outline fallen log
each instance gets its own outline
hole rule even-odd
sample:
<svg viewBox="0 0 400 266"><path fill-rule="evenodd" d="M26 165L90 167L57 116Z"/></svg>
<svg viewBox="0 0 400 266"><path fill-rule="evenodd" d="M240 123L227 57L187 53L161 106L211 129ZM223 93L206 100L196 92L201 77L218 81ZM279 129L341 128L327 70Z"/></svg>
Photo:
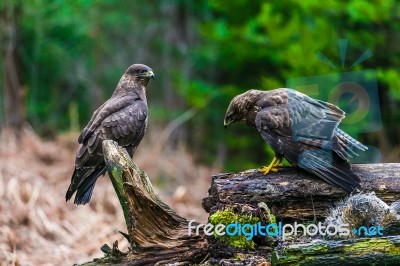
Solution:
<svg viewBox="0 0 400 266"><path fill-rule="evenodd" d="M266 176L255 170L251 170L239 173L234 173L218 174L213 176L209 194L202 202L204 209L211 214L218 210L239 204L249 205L257 208L258 203L262 202L266 203L273 213L278 219L285 220L314 220L325 216L327 209L348 195L346 192L339 188L333 187L319 178L303 170L293 167L285 167L279 169L278 173L272 173ZM400 199L400 163L392 163L390 164L361 164L352 166L353 170L361 179L361 192L367 192L374 191L379 198L389 204Z"/></svg>
<svg viewBox="0 0 400 266"><path fill-rule="evenodd" d="M107 244L100 249L107 255L84 265L164 265L168 264L179 265L203 265L231 263L238 265L268 265L271 261L272 265L319 265L323 263L331 265L343 264L344 260L352 265L363 265L373 259L388 265L396 265L400 259L400 235L377 238L343 240L321 240L310 242L309 238L301 240L309 243L286 244L279 239L272 241L258 241L253 251L228 246L212 236L207 239L203 232L188 234L188 221L177 214L157 197L147 175L137 167L125 150L112 141L103 141L103 150L109 175L122 207L128 232L124 235L132 245L127 253L119 250L117 241L111 249ZM251 212L259 207L261 202L266 203L264 214L269 212L268 206L279 219L299 219L321 218L325 216L327 207L345 197L346 193L301 170L293 168L283 168L277 173L270 174L266 177L255 171L248 171L236 174L220 174L214 176L208 197L203 200L203 206L211 214L227 207L234 206L238 212ZM367 191L375 191L377 196L388 203L398 200L400 189L400 164L378 164L374 165L353 165L354 171L360 175L362 180L362 190Z"/></svg>
<svg viewBox="0 0 400 266"><path fill-rule="evenodd" d="M347 240L337 240L323 241L321 240L309 243L301 244L294 244L286 246L279 250L272 253L271 264L275 266L282 265L300 265L304 266L313 265L330 265L334 266L351 265L400 265L400 236L391 236L379 238L367 238Z"/></svg>

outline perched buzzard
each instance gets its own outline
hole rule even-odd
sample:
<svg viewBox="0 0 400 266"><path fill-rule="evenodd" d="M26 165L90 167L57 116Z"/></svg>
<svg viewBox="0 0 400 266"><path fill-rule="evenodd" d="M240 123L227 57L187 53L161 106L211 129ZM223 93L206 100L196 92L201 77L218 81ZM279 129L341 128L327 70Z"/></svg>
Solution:
<svg viewBox="0 0 400 266"><path fill-rule="evenodd" d="M269 91L250 90L233 98L227 110L224 122L225 127L234 122L244 122L249 126L257 128L264 140L271 146L275 153L275 157L269 166L262 167L259 171L267 175L271 171L276 172L278 167L282 166L281 162L284 156L290 162L318 176L329 183L350 192L359 186L360 178L351 171L351 167L346 158L358 155L355 151L356 149L364 151L368 148L337 127L346 114L335 105L311 98L306 95L291 89L281 88Z"/></svg>
<svg viewBox="0 0 400 266"><path fill-rule="evenodd" d="M128 68L121 78L111 98L99 107L94 113L91 119L80 135L78 141L80 145L77 152L75 162L75 169L71 179L71 183L67 191L66 196L67 201L76 193L74 204L85 204L89 202L97 179L100 175L105 174L106 169L102 149L102 140L109 139L116 141L121 146L125 147L131 157L144 135L147 125L147 115L148 111L146 95L146 86L151 78L154 78L154 74L151 68L145 65L139 64L134 64Z"/></svg>

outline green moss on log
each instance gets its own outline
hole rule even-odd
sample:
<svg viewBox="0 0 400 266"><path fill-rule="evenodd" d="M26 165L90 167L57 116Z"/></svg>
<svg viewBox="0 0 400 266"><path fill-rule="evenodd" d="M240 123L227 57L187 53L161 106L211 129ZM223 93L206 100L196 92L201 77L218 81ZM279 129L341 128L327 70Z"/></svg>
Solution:
<svg viewBox="0 0 400 266"><path fill-rule="evenodd" d="M232 224L236 222L241 225L249 224L251 225L256 224L259 220L259 218L251 215L251 214L242 213L238 214L229 209L226 210L218 211L214 213L214 214L210 216L210 222L215 226L219 224L227 225ZM231 236L227 235L221 236L214 234L215 238L222 243L227 244L230 246L242 249L255 249L255 243L251 240L246 239L246 235L238 235L238 234ZM249 227L244 231L249 232Z"/></svg>
<svg viewBox="0 0 400 266"><path fill-rule="evenodd" d="M131 218L129 214L129 208L128 204L126 200L126 195L124 187L124 182L122 176L123 172L123 168L121 166L114 164L110 169L111 175L110 173L112 183L121 205L123 212L127 228L130 228L132 224Z"/></svg>
<svg viewBox="0 0 400 266"><path fill-rule="evenodd" d="M320 241L304 244L294 244L286 246L282 250L273 252L271 260L272 265L301 265L305 266L316 265L336 265L340 266L344 265L400 265L400 236L389 236L391 237L373 238L366 238L347 240L340 240Z"/></svg>

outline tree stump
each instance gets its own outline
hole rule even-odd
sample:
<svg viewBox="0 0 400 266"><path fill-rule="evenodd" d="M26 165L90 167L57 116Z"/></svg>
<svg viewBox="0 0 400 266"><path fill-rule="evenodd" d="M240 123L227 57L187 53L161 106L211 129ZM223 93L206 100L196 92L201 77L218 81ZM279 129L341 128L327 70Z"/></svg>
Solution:
<svg viewBox="0 0 400 266"><path fill-rule="evenodd" d="M103 141L103 150L109 175L122 207L128 232L125 236L131 244L130 250L126 253L119 251L117 243L111 248L106 245L102 247L105 257L86 264L91 265L111 264L116 265L124 264L133 265L240 265L344 265L364 265L374 261L384 265L400 265L400 236L396 235L399 227L393 227L395 235L375 238L359 238L343 240L329 240L302 238L286 242L279 239L262 239L256 243L255 249L239 249L228 246L212 236L206 238L201 229L198 234L188 232L188 221L178 215L157 197L147 175L137 167L125 150L112 141ZM279 221L298 221L325 218L328 208L347 196L345 192L326 183L318 178L299 169L286 167L275 173L265 176L253 170L237 173L220 174L214 175L208 197L203 199L203 207L211 214L228 208L242 212L260 214L260 205L269 213L269 208ZM353 169L361 178L362 191L374 191L378 197L387 203L394 202L400 198L400 164L374 164L372 165L354 165Z"/></svg>
<svg viewBox="0 0 400 266"><path fill-rule="evenodd" d="M161 265L171 263L193 264L201 262L208 253L207 246L207 242L203 235L188 234L188 221L178 215L167 205L161 201L155 193L153 188L146 173L140 170L132 160L124 148L119 147L116 142L106 139L103 143L103 150L108 171L111 180L118 197L124 213L128 234L123 234L131 244L131 251L125 254L119 251L116 243L112 249L107 246L103 246L102 250L108 255L104 258L96 260L86 265L112 263L113 265L130 263L128 265Z"/></svg>

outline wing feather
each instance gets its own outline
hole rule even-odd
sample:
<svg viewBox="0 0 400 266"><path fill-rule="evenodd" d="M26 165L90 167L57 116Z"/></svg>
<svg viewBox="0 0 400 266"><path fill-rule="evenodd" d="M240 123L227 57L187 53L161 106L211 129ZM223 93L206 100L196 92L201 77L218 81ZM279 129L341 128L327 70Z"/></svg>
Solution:
<svg viewBox="0 0 400 266"><path fill-rule="evenodd" d="M277 92L283 100L279 102L264 99L272 96L267 92L256 104L262 108L257 114L255 123L258 130L263 138L273 149L277 153L283 155L291 162L297 163L300 167L315 174L331 184L341 187L347 191L352 191L360 182L359 178L352 172L346 158L350 154L355 152L351 148L358 147L362 147L357 142L342 131L337 131L339 123L344 117L344 112L340 109L332 104L310 98L306 95L290 89L279 89L274 92L273 97L277 97ZM350 147L344 143L355 143Z"/></svg>
<svg viewBox="0 0 400 266"><path fill-rule="evenodd" d="M75 203L82 204L89 202L95 183L98 177L105 172L105 164L102 152L102 140L107 139L111 139L117 141L120 146L127 147L131 151L136 149L144 135L147 123L147 103L139 99L130 98L109 99L108 104L102 106L107 110L95 111L98 117L92 118L91 122L83 131L80 138L81 145L78 149L75 164L75 170L71 180L71 184L65 197L68 201L76 191ZM122 99L122 103L117 103Z"/></svg>
<svg viewBox="0 0 400 266"><path fill-rule="evenodd" d="M84 129L78 139L78 143L82 143L87 140L91 136L89 135L95 132L95 131L100 125L106 119L111 115L128 106L134 103L138 98L134 96L124 96L117 98L112 98L107 101L96 110L88 124ZM119 122L115 117L113 120L110 120L111 125L114 126Z"/></svg>

